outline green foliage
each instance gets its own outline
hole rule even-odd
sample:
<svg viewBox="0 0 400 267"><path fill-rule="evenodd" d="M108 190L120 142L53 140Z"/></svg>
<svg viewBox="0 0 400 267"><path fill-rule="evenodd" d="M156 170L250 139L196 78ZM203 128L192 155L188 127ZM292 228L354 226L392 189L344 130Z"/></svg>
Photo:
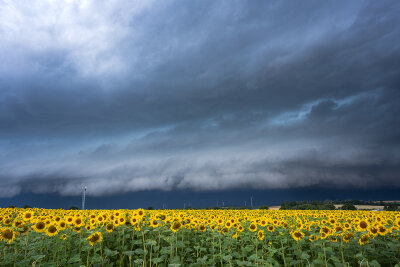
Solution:
<svg viewBox="0 0 400 267"><path fill-rule="evenodd" d="M295 201L289 202L287 201L282 204L280 209L283 210L335 210L335 206L331 203L325 202L315 201L311 202L301 201Z"/></svg>
<svg viewBox="0 0 400 267"><path fill-rule="evenodd" d="M341 210L357 210L357 209L353 204L349 203L345 203L341 208Z"/></svg>
<svg viewBox="0 0 400 267"><path fill-rule="evenodd" d="M260 241L256 238L255 233L245 231L236 239L230 238L236 231L232 228L225 234L214 231L208 228L206 232L199 232L188 229L180 229L177 233L173 233L166 225L155 228L148 228L142 224L142 231L136 231L133 227L125 226L116 227L112 233L108 233L102 230L104 241L91 248L86 239L92 232L84 230L80 233L76 232L71 229L66 229L67 239L62 241L58 236L48 237L43 233L30 232L28 236L16 240L11 244L0 243L0 249L3 254L0 260L1 266L32 266L136 266L141 265L152 266L286 266L393 266L400 261L399 251L400 245L396 239L389 236L385 237L377 237L364 246L359 246L357 241L361 233L356 234L356 238L347 243L324 240L308 241L308 235L299 241L293 240L288 229L280 229L273 232L265 231L265 239ZM309 234L317 234L316 230Z"/></svg>

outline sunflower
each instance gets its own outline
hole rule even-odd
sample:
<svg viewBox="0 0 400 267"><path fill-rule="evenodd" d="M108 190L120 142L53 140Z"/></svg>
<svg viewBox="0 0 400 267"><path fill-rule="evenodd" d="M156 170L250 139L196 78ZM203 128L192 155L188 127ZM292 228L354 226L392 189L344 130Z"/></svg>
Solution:
<svg viewBox="0 0 400 267"><path fill-rule="evenodd" d="M133 215L130 219L130 221L132 225L136 225L138 223L138 219L134 216Z"/></svg>
<svg viewBox="0 0 400 267"><path fill-rule="evenodd" d="M66 220L68 224L73 224L73 217L69 216L69 218L68 216Z"/></svg>
<svg viewBox="0 0 400 267"><path fill-rule="evenodd" d="M370 235L374 236L374 237L378 235L378 226L374 225L375 226L370 226L369 231L368 231Z"/></svg>
<svg viewBox="0 0 400 267"><path fill-rule="evenodd" d="M3 240L9 244L11 244L15 238L16 236L14 231L10 228L3 228L5 229L0 229L0 240Z"/></svg>
<svg viewBox="0 0 400 267"><path fill-rule="evenodd" d="M378 225L378 234L382 236L386 235L388 233L388 229L383 225Z"/></svg>
<svg viewBox="0 0 400 267"><path fill-rule="evenodd" d="M265 236L264 235L264 231L263 230L259 230L257 236L259 240L263 240Z"/></svg>
<svg viewBox="0 0 400 267"><path fill-rule="evenodd" d="M329 235L332 231L333 230L325 226L323 226L320 230L321 235L323 232L325 235Z"/></svg>
<svg viewBox="0 0 400 267"><path fill-rule="evenodd" d="M144 210L143 209L139 209L137 213L140 217L144 216Z"/></svg>
<svg viewBox="0 0 400 267"><path fill-rule="evenodd" d="M21 221L15 220L14 221L12 224L14 228L18 228L22 223Z"/></svg>
<svg viewBox="0 0 400 267"><path fill-rule="evenodd" d="M33 227L35 231L35 232L40 233L44 231L46 226L46 224L44 222L40 221L36 223Z"/></svg>
<svg viewBox="0 0 400 267"><path fill-rule="evenodd" d="M360 238L358 242L360 245L364 245L368 243L369 242L369 238L370 238L369 234L363 234Z"/></svg>
<svg viewBox="0 0 400 267"><path fill-rule="evenodd" d="M343 227L347 230L351 229L351 224L347 222L343 224Z"/></svg>
<svg viewBox="0 0 400 267"><path fill-rule="evenodd" d="M67 235L65 234L64 234L60 236L60 240L66 240L67 239Z"/></svg>
<svg viewBox="0 0 400 267"><path fill-rule="evenodd" d="M252 222L249 227L249 230L253 232L255 232L257 229L257 224L253 222Z"/></svg>
<svg viewBox="0 0 400 267"><path fill-rule="evenodd" d="M269 225L267 228L268 231L270 232L274 232L275 228L274 225Z"/></svg>
<svg viewBox="0 0 400 267"><path fill-rule="evenodd" d="M206 226L202 224L200 225L199 225L198 229L203 232L207 231L206 230Z"/></svg>
<svg viewBox="0 0 400 267"><path fill-rule="evenodd" d="M57 235L58 231L57 227L53 224L51 224L47 229L46 233L48 236L52 236Z"/></svg>
<svg viewBox="0 0 400 267"><path fill-rule="evenodd" d="M114 229L114 225L112 223L108 223L106 226L106 231L109 233L113 232Z"/></svg>
<svg viewBox="0 0 400 267"><path fill-rule="evenodd" d="M227 227L223 227L220 232L224 235L229 232L229 229Z"/></svg>
<svg viewBox="0 0 400 267"><path fill-rule="evenodd" d="M285 222L283 220L280 224L282 227L287 228L288 226L289 225Z"/></svg>
<svg viewBox="0 0 400 267"><path fill-rule="evenodd" d="M239 234L238 230L232 237L233 239L237 239Z"/></svg>
<svg viewBox="0 0 400 267"><path fill-rule="evenodd" d="M358 222L357 225L357 229L360 231L367 231L369 227L369 224L367 220L362 220Z"/></svg>
<svg viewBox="0 0 400 267"><path fill-rule="evenodd" d="M316 235L310 235L309 240L309 241L314 242L314 241L318 240L318 236Z"/></svg>
<svg viewBox="0 0 400 267"><path fill-rule="evenodd" d="M32 217L33 216L31 211L26 211L25 213L24 211L23 218L23 219L27 221L31 219Z"/></svg>
<svg viewBox="0 0 400 267"><path fill-rule="evenodd" d="M338 240L336 236L329 236L329 240L332 242L337 242Z"/></svg>
<svg viewBox="0 0 400 267"><path fill-rule="evenodd" d="M304 233L298 230L297 230L293 232L292 235L293 239L297 241L301 240L304 236Z"/></svg>
<svg viewBox="0 0 400 267"><path fill-rule="evenodd" d="M100 224L103 223L104 219L103 216L99 216L96 218L92 218L96 220L96 222Z"/></svg>
<svg viewBox="0 0 400 267"><path fill-rule="evenodd" d="M179 221L175 221L171 226L171 228L170 228L173 232L177 232L182 226L182 225Z"/></svg>
<svg viewBox="0 0 400 267"><path fill-rule="evenodd" d="M167 218L165 214L161 214L159 216L158 214L158 218L162 221L165 221Z"/></svg>
<svg viewBox="0 0 400 267"><path fill-rule="evenodd" d="M83 223L83 221L81 217L77 217L73 219L73 223L75 227L81 227Z"/></svg>
<svg viewBox="0 0 400 267"><path fill-rule="evenodd" d="M87 238L87 241L88 239L90 245L93 246L94 244L99 243L101 242L103 238L101 232L96 232L94 233Z"/></svg>
<svg viewBox="0 0 400 267"><path fill-rule="evenodd" d="M125 217L121 217L117 220L119 220L119 225L124 225L126 222Z"/></svg>
<svg viewBox="0 0 400 267"><path fill-rule="evenodd" d="M154 228L156 228L158 225L158 221L155 219L154 218L151 222L151 226Z"/></svg>
<svg viewBox="0 0 400 267"><path fill-rule="evenodd" d="M17 230L17 233L20 234L24 234L28 233L29 229L29 227L25 225L20 225Z"/></svg>
<svg viewBox="0 0 400 267"><path fill-rule="evenodd" d="M268 221L264 218L260 221L260 225L263 227L265 227L268 223Z"/></svg>
<svg viewBox="0 0 400 267"><path fill-rule="evenodd" d="M58 225L60 229L61 230L65 230L67 226L65 221L61 220Z"/></svg>
<svg viewBox="0 0 400 267"><path fill-rule="evenodd" d="M135 231L140 231L141 229L140 225L138 224L137 223L134 227Z"/></svg>
<svg viewBox="0 0 400 267"><path fill-rule="evenodd" d="M350 240L354 238L354 234L352 233L347 233L343 236L343 240L345 243L349 243Z"/></svg>

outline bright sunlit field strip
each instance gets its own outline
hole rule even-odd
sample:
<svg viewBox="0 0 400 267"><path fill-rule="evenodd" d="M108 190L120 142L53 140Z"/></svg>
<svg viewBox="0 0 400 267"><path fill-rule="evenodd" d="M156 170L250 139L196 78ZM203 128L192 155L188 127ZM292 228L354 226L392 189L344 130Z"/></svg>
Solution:
<svg viewBox="0 0 400 267"><path fill-rule="evenodd" d="M0 266L28 266L44 264L48 266L82 265L87 266L167 266L172 264L185 266L189 265L200 266L252 266L256 265L279 266L356 266L393 266L400 262L400 245L399 238L400 212L348 211L292 211L248 210L89 210L84 211L6 208L0 210L0 247L2 255L0 262Z"/></svg>

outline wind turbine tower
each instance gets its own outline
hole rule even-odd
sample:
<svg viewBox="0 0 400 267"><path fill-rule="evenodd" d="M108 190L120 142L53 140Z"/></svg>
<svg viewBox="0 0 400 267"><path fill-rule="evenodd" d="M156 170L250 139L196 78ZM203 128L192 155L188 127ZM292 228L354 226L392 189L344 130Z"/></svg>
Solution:
<svg viewBox="0 0 400 267"><path fill-rule="evenodd" d="M85 186L83 187L82 188L82 210L85 210L85 205L86 191L87 187Z"/></svg>

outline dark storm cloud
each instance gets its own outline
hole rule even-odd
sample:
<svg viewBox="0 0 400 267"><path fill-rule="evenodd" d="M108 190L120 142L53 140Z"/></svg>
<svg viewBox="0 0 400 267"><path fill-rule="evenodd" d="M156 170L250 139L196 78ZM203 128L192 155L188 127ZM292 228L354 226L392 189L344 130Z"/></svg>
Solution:
<svg viewBox="0 0 400 267"><path fill-rule="evenodd" d="M0 4L0 180L3 186L0 196L12 196L21 192L77 194L82 184L87 184L92 195L156 189L166 190L179 189L216 190L242 187L257 188L281 188L311 186L399 186L400 87L400 4L394 1L328 2L223 2L207 1L191 2L169 1L139 3L98 3L91 2L26 5L22 3Z"/></svg>

